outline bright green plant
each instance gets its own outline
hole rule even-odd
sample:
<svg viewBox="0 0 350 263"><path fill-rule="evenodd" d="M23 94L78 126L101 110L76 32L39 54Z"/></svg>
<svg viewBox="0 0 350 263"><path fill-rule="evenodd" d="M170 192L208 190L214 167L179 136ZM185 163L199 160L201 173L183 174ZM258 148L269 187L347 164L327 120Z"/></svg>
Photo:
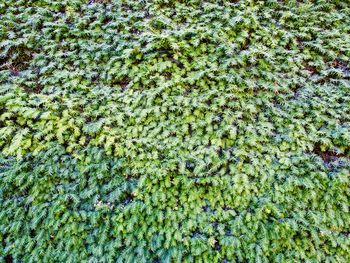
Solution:
<svg viewBox="0 0 350 263"><path fill-rule="evenodd" d="M153 1L129 0L7 0L0 3L0 260L24 262L350 262L350 62L350 3L338 0L302 1L247 1L157 0Z"/></svg>

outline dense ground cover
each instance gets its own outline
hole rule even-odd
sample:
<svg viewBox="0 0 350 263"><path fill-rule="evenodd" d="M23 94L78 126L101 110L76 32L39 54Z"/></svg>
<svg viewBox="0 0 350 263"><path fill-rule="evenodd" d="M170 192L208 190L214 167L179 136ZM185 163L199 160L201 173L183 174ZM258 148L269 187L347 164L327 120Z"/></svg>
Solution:
<svg viewBox="0 0 350 263"><path fill-rule="evenodd" d="M349 150L350 146L350 3L346 1L225 1L55 0L9 0L0 2L0 260L20 262L335 262L350 262L350 176Z"/></svg>

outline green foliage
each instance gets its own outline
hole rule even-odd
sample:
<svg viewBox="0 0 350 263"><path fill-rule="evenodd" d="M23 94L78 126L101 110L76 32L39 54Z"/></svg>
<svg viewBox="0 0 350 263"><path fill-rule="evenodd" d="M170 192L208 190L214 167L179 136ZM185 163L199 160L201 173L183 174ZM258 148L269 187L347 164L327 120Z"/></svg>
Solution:
<svg viewBox="0 0 350 263"><path fill-rule="evenodd" d="M127 0L9 0L0 4L0 260L25 262L350 262L350 175L350 4L346 1L331 0L309 1L209 1L194 0L182 1L160 0L153 1Z"/></svg>

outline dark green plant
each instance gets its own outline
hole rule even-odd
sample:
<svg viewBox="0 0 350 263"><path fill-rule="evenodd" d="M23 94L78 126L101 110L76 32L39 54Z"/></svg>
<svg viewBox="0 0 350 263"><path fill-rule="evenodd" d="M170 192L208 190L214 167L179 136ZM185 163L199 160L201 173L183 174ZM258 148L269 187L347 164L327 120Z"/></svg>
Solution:
<svg viewBox="0 0 350 263"><path fill-rule="evenodd" d="M350 262L350 176L350 4L346 1L331 0L309 1L209 1L193 0L183 1L161 0L150 1L130 0L6 0L0 4L0 261L24 262Z"/></svg>

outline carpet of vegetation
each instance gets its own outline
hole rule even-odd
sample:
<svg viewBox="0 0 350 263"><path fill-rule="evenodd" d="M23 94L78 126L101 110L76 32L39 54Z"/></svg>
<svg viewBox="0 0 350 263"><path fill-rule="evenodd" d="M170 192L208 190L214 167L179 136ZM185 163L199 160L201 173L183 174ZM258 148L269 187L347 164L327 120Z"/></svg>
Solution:
<svg viewBox="0 0 350 263"><path fill-rule="evenodd" d="M12 262L350 262L350 2L341 0L283 1L153 0L7 0L0 3L0 261Z"/></svg>

